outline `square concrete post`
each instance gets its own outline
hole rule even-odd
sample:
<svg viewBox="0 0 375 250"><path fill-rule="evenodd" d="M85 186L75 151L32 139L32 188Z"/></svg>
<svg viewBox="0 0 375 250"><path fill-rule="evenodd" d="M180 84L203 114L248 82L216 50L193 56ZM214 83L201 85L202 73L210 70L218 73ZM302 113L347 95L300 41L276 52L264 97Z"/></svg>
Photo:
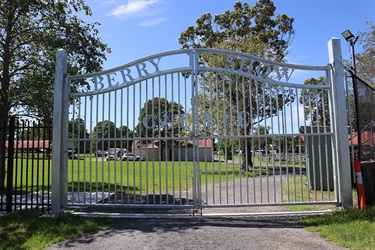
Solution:
<svg viewBox="0 0 375 250"><path fill-rule="evenodd" d="M56 56L55 76L54 97L53 130L52 153L52 200L51 209L53 214L57 214L66 202L67 194L67 157L66 142L67 130L66 132L67 125L66 118L67 114L66 105L68 105L66 76L67 72L67 53L63 50L58 50Z"/></svg>
<svg viewBox="0 0 375 250"><path fill-rule="evenodd" d="M328 43L329 61L332 67L330 73L332 92L332 102L333 111L332 117L334 121L334 131L336 142L334 146L335 150L334 155L338 171L337 175L338 177L338 191L339 189L338 197L343 206L352 206L352 186L351 179L350 158L348 138L348 127L346 105L346 97L344 81L344 73L341 50L340 39L336 38L332 38Z"/></svg>

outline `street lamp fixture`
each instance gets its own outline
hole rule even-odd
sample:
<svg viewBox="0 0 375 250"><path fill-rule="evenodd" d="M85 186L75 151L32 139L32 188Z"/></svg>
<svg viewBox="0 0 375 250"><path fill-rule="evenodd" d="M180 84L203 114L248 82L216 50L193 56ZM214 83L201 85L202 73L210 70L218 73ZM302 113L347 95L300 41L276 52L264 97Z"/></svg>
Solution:
<svg viewBox="0 0 375 250"><path fill-rule="evenodd" d="M358 152L357 150L358 156L358 160L361 160L362 147L361 144L362 142L361 137L361 133L359 113L358 97L357 80L356 75L357 73L356 68L355 53L354 46L358 39L358 35L356 38L349 30L345 30L347 31L342 32L342 34L346 41L349 42L351 50L352 67L353 73L351 73L353 81L353 88L355 99L355 107L356 117L358 136L357 134L358 142Z"/></svg>
<svg viewBox="0 0 375 250"><path fill-rule="evenodd" d="M347 30L343 32L342 31L342 36L344 37L347 42L348 42L352 39L356 37L349 31L351 30Z"/></svg>
<svg viewBox="0 0 375 250"><path fill-rule="evenodd" d="M349 42L351 48L352 66L354 72L356 75L356 70L355 55L354 46L358 39L358 35L356 38L350 31L351 30L347 30L343 32L342 31L342 36L344 37L347 42Z"/></svg>

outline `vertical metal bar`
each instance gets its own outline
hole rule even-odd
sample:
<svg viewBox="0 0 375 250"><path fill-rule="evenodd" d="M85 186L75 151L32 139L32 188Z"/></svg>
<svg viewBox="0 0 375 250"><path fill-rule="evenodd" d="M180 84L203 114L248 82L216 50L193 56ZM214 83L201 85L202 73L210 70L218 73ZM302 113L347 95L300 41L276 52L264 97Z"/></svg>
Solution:
<svg viewBox="0 0 375 250"><path fill-rule="evenodd" d="M87 147L86 142L87 144L86 137L86 130L87 124L86 126L87 120L87 96L84 96L84 112L83 117L84 115L83 122L83 129L82 127L83 133L83 155L84 159L83 164L83 170L84 174L83 181L83 192L87 192L86 188L87 176L87 171L86 173L87 167L86 163L87 153ZM87 201L86 194L84 197L84 202L86 205ZM89 193L89 198L91 195L91 193ZM91 158L91 153L90 156Z"/></svg>
<svg viewBox="0 0 375 250"><path fill-rule="evenodd" d="M275 139L274 133L275 133L273 129L274 127L274 121L271 116L271 126L273 135L272 135L271 139L272 149L271 147L272 153L272 170L273 194L273 203L276 203L277 201L276 179L275 164L275 152L274 148L275 142L274 137ZM270 92L270 110L272 110L274 109L273 104L273 98L277 97L278 96L277 89L278 91L278 86L275 86L275 97L272 96L272 89ZM278 106L276 101L276 109L278 112Z"/></svg>
<svg viewBox="0 0 375 250"><path fill-rule="evenodd" d="M178 204L182 205L182 180L182 173L181 154L181 142L180 138L182 137L181 132L182 125L181 124L181 115L182 115L181 111L180 106L179 106L178 113L178 118L177 122L178 126L178 135L177 135L179 139L178 142L177 154L178 164L178 178L179 190L178 195L179 193L180 203ZM178 100L178 105L180 105L181 105L181 94L180 96L181 90L181 84L180 73L177 73L177 78L178 86L177 84ZM185 93L184 91L185 95L184 99L186 99L186 91ZM186 106L184 106L185 108L186 110Z"/></svg>
<svg viewBox="0 0 375 250"><path fill-rule="evenodd" d="M112 123L111 118L111 107L112 93L114 92L110 92L106 95L108 95L107 107L108 125L108 133L107 142L108 158L112 152L111 149L115 148L115 143L113 142L111 133L115 134L115 128L113 128L114 130L112 133L111 128ZM108 203L110 202L110 198L111 194L110 195L111 189L111 162L110 158L109 157L106 165L107 165L107 185L108 189L107 193L108 197ZM104 204L104 195L102 198ZM104 174L104 169L103 172Z"/></svg>
<svg viewBox="0 0 375 250"><path fill-rule="evenodd" d="M22 136L21 138L19 137L23 134L23 130L21 126L19 121L16 121L16 127L18 131L16 135L15 136L15 156L16 154L15 160L15 164L12 165L16 166L14 173L15 174L14 183L14 187L23 186L18 184L20 183L18 182L22 183L22 177L23 179L22 172L22 160L19 161L20 153L19 155L20 150L19 143L21 140L21 146L22 144ZM16 210L18 205L17 198L14 203L14 210ZM15 188L14 191L19 192L22 198L22 187L21 190L18 190L18 188ZM22 152L21 154L21 160L22 158Z"/></svg>
<svg viewBox="0 0 375 250"><path fill-rule="evenodd" d="M96 104L96 128L95 133L96 143L95 147L96 153L99 149L99 144L101 144L103 143L98 136L99 135L98 132L100 124L99 123L99 108L100 96L102 95L97 95L96 98L97 99ZM99 202L98 201L99 182L99 178L98 180L99 174L99 165L98 156L96 156L95 159L96 163L95 166L95 203ZM101 149L102 156L103 158L103 152Z"/></svg>
<svg viewBox="0 0 375 250"><path fill-rule="evenodd" d="M28 168L33 166L33 162L32 158L31 160L32 163L30 167L29 163L30 157L29 151L30 153L30 144L29 146L30 138L30 121L28 121L27 124L27 130L26 147L26 153L27 151L26 158L26 191L27 195L29 192L29 188L33 185L29 186L29 185L30 168ZM28 207L28 203L26 200L25 205L26 210ZM33 182L33 176L31 171L31 182ZM22 209L22 205L20 208ZM31 192L33 191L31 190L30 190Z"/></svg>
<svg viewBox="0 0 375 250"><path fill-rule="evenodd" d="M243 75L241 78L242 85L242 89L243 97L242 95L243 103L244 122L243 127L244 127L243 132L244 130L242 141L243 139L243 146L246 148L241 148L242 152L244 158L241 160L245 162L240 162L240 164L245 164L246 189L246 204L250 203L249 198L249 170L247 166L249 166L248 158L249 160L248 154L251 154L251 150L248 146L248 135L249 137L248 130L248 126L251 126L250 107L248 113L246 110L247 105L246 104L246 93L245 82L245 78ZM249 80L247 78L247 82L249 86L249 97L251 93L251 84L249 84ZM248 114L249 113L249 118L248 116L247 118ZM242 167L239 168L242 169Z"/></svg>
<svg viewBox="0 0 375 250"><path fill-rule="evenodd" d="M153 203L154 205L156 201L155 196L156 198L156 193L155 184L156 186L155 180L156 176L155 167L155 124L154 114L155 106L155 78L152 78L152 101L151 106L152 118L151 137L153 138L152 141L152 149L151 147L152 153L151 151L152 157L152 189ZM159 76L157 83L159 87L160 84L160 77ZM148 151L148 146L147 149Z"/></svg>
<svg viewBox="0 0 375 250"><path fill-rule="evenodd" d="M126 124L126 127L124 127L123 117L124 109L124 97L123 88L121 88L120 93L120 117L121 129L120 133L121 139L121 144L120 149L121 147L120 160L120 164L119 162L120 168L120 203L123 204L124 200L124 192L123 173L122 158L125 151L124 148L124 136L123 138L124 133L123 129L125 128L127 130L125 131L126 135L126 143L129 138L129 134L128 136L129 131L128 124ZM126 145L126 150L128 150L128 148Z"/></svg>
<svg viewBox="0 0 375 250"><path fill-rule="evenodd" d="M44 141L42 141L42 146L41 144L40 146L41 142L40 123L36 124L34 123L34 128L32 129L37 129L36 136L38 146L37 147L37 151L36 169L36 187L37 185L36 194L36 206L39 210L39 206L40 188L39 189L40 182L39 184L40 177L39 173L40 161L40 149L43 149L44 147ZM35 151L35 146L34 147L34 153ZM34 136L33 140L35 140L35 138ZM33 143L35 144L35 141ZM36 128L35 126L36 125Z"/></svg>
<svg viewBox="0 0 375 250"><path fill-rule="evenodd" d="M102 151L103 153L105 149L104 147L105 143L106 143L104 135L105 123L105 104L106 106L105 98L105 94L102 94L102 129L103 133L102 131L101 141ZM101 203L104 204L104 199L103 199L105 194L104 193L105 188L104 181L105 176L104 173L104 162L102 159L101 164L101 176L102 174L101 181L101 196L102 198ZM109 130L108 128L108 132L109 134ZM107 143L108 144L108 140ZM107 146L108 149L108 145Z"/></svg>
<svg viewBox="0 0 375 250"><path fill-rule="evenodd" d="M167 147L168 152L167 157L167 162L171 160L172 161L171 165L172 169L171 168L172 174L172 181L171 179L172 185L172 189L171 191L174 198L175 196L175 175L174 160L173 156L174 142L173 140L175 131L174 130L174 114L175 116L174 109L174 85L175 85L174 81L174 77L173 73L170 74L171 80L170 78L170 83L171 93L170 91L171 99L171 106L172 113L170 116L171 129L171 133L170 137L173 139L169 141L170 143L170 147L171 148ZM169 199L167 198L167 206L169 203ZM175 204L175 199L173 199L173 204ZM167 197L168 197L168 191L167 193ZM179 107L176 108L179 110Z"/></svg>
<svg viewBox="0 0 375 250"><path fill-rule="evenodd" d="M117 94L118 90L114 91L114 135L114 140L115 142L114 149L115 147L114 151L115 157L114 155L113 174L113 184L114 200L115 204L117 200L117 167L118 151L118 147L122 148L121 147L121 145L122 144L118 145L120 141L117 140L118 136L117 123Z"/></svg>
<svg viewBox="0 0 375 250"><path fill-rule="evenodd" d="M145 179L146 185L145 189L147 204L149 204L149 187L148 183L149 173L148 164L146 164L146 174ZM145 107L146 111L146 117L149 112L148 107L149 96L148 98L149 91L148 86L149 84L147 79L145 82L146 94L145 92L146 97L145 99L146 103ZM149 134L148 127L147 125L145 131L146 142L145 140L146 148L146 154L148 154L148 146L150 141L148 140ZM142 164L140 161L140 168L142 168ZM148 159L148 155L146 155L146 159Z"/></svg>
<svg viewBox="0 0 375 250"><path fill-rule="evenodd" d="M162 194L162 152L162 139L158 139L160 140L159 143L158 147L159 147L158 153L159 167L159 192L158 194L161 198ZM161 115L162 115L161 98L161 90L162 80L160 76L159 80L159 84L158 95L159 96L158 103L158 122L159 120L158 128L159 126L158 133L158 137L161 138L162 138L162 132L160 128L161 120L163 119ZM165 81L165 75L164 77L164 83Z"/></svg>
<svg viewBox="0 0 375 250"><path fill-rule="evenodd" d="M262 174L262 158L263 158L262 154L260 150L260 135L259 137L260 131L260 115L259 110L260 112L259 101L259 83L257 80L255 83L255 92L256 100L255 100L257 104L256 105L257 127L257 133L256 137L258 141L258 156L260 156L259 173L259 189L260 203L263 203L263 195ZM254 182L254 191L255 189L255 180ZM255 174L254 176L254 181L255 179ZM255 196L256 192L255 194L254 192L254 198Z"/></svg>
<svg viewBox="0 0 375 250"><path fill-rule="evenodd" d="M48 156L47 173L48 171L47 177L48 175L47 180L48 186L47 191L48 189L47 196L48 198L46 203L51 204L51 198L49 190L50 192L51 190L51 178L50 180L51 172L51 159L50 161L52 146L52 125L49 124L48 129L48 133L49 147ZM51 206L49 205L48 207L48 211L50 211Z"/></svg>
<svg viewBox="0 0 375 250"><path fill-rule="evenodd" d="M169 187L168 170L169 166L168 157L169 144L168 137L168 122L165 122L164 126L166 126L166 128L163 128L165 132L164 137L165 142L164 153L164 157L165 157L164 161L166 165L165 172L166 170L165 177L166 191L166 195L168 195L169 191ZM164 78L164 88L165 92L164 109L164 117L162 117L163 120L167 120L168 114L168 100L167 102L168 93L167 88L168 90L168 78L167 80L168 75L165 75ZM168 204L168 200L167 198L167 202Z"/></svg>
<svg viewBox="0 0 375 250"><path fill-rule="evenodd" d="M228 136L227 121L227 110L226 103L227 103L225 99L227 96L225 91L226 91L225 85L226 80L226 76L225 73L222 73L223 102L223 134L226 136L225 141L225 161L225 195L226 201L225 199L225 204L228 204L229 202L229 194L228 171L228 154L229 156L230 152L228 152L228 146L230 142L230 136Z"/></svg>
<svg viewBox="0 0 375 250"><path fill-rule="evenodd" d="M191 87L192 87L192 122L193 156L193 167L194 165L193 172L193 196L195 208L196 207L200 208L201 204L200 199L201 201L201 192L200 181L199 168L197 160L196 141L197 130L197 126L198 118L197 120L198 110L198 105L197 101L198 95L197 89L198 79L198 69L199 55L198 50L194 49L190 59L191 61L190 65L192 65Z"/></svg>
<svg viewBox="0 0 375 250"><path fill-rule="evenodd" d="M90 131L89 140L90 153L89 160L89 181L88 179L89 185L89 190L90 194L89 199L89 204L92 204L93 195L92 184L93 178L92 180L93 174L93 159L92 157L93 153L96 155L97 152L93 152L93 137L94 137L93 132L93 128L92 126L94 121L93 120L93 102L95 97L98 97L96 96L90 96L89 99L89 110L90 108L89 117L90 115L89 126Z"/></svg>
<svg viewBox="0 0 375 250"><path fill-rule="evenodd" d="M188 201L190 196L189 189L189 174L191 174L189 171L188 167L185 167L185 172L186 178L185 176L186 190L186 198ZM187 78L184 78L184 86L185 100L185 104L184 102L185 109L187 106L187 101L188 101L186 97L187 97L186 92L187 94L188 87ZM184 148L185 158L185 166L188 166L187 160L187 156L188 152L187 151L187 147ZM188 120L187 116L184 116L184 124L188 124ZM190 53L190 60L192 60L192 56ZM187 142L188 142L187 138L186 141ZM194 194L193 197L194 199ZM192 65L191 63L190 65ZM192 64L192 61L191 62Z"/></svg>
<svg viewBox="0 0 375 250"><path fill-rule="evenodd" d="M7 176L6 207L6 211L8 212L12 212L12 208L13 190L13 176L14 150L14 146L15 126L15 118L13 115L10 119L8 134L8 153L7 172Z"/></svg>
<svg viewBox="0 0 375 250"><path fill-rule="evenodd" d="M294 120L293 114L292 105L289 105L289 115L290 131L289 131L291 135L291 153L292 173L292 183L289 185L292 185L293 193L293 199L291 199L295 202L297 202L296 183L296 177L295 158L295 138L293 134L295 133L294 130L294 124L295 118ZM289 95L291 93L291 89L289 86L287 90L288 92ZM288 162L286 168L289 169L289 164ZM283 90L285 90L285 87L283 87Z"/></svg>
<svg viewBox="0 0 375 250"><path fill-rule="evenodd" d="M301 202L304 202L303 184L302 165L302 150L301 137L299 134L298 138L298 142L299 164L299 179L300 183L299 190ZM299 112L300 108L299 106L300 102L299 91L296 87L295 89L296 95L296 100L297 100L296 104L297 116L297 129L299 130L301 126L300 123L300 116ZM306 162L305 164L305 169L306 167ZM304 120L306 120L305 118ZM301 132L300 130L299 132Z"/></svg>
<svg viewBox="0 0 375 250"><path fill-rule="evenodd" d="M249 79L249 93L250 99L249 103L250 119L251 127L249 133L251 134L249 134L251 142L251 149L249 149L251 154L253 160L255 155L254 142L254 129L255 119L254 117L255 115L253 111L253 97L254 93L256 95L253 90L254 87L256 93L256 88L255 83L254 81ZM256 203L256 195L255 172L255 164L254 160L251 161L253 161L252 172L252 180L251 180L253 184L252 188L253 202L254 203Z"/></svg>
<svg viewBox="0 0 375 250"><path fill-rule="evenodd" d="M264 88L262 92L263 99L264 119L263 117L264 123L264 130L263 135L266 136L262 138L264 138L265 147L264 148L265 156L266 164L265 162L266 180L266 199L269 204L269 181L268 166L269 168L268 159L268 149L267 136L266 138L267 132L267 117L270 116L271 116L272 111L271 109L270 114L267 114L266 105L266 92L268 88L270 88L269 84L265 83L263 83L263 88ZM259 138L259 143L261 142L261 138ZM269 95L272 93L268 92L267 94ZM259 132L261 132L260 128L262 127L259 127ZM262 173L259 174L262 176Z"/></svg>
<svg viewBox="0 0 375 250"><path fill-rule="evenodd" d="M139 187L140 192L139 194L141 198L143 194L143 186L142 173L142 169L140 165L139 170L139 180L140 178ZM143 81L139 83L138 82L139 88L139 105L139 109L141 109L142 105L142 85ZM142 127L140 123L139 126L139 130L140 132L139 137L142 138ZM135 163L133 160L133 165L135 169L135 165ZM147 134L143 135L147 137ZM136 172L134 169L134 175ZM141 141L141 145L143 142L144 141ZM146 101L146 106L147 104L147 99ZM136 195L135 193L134 195Z"/></svg>

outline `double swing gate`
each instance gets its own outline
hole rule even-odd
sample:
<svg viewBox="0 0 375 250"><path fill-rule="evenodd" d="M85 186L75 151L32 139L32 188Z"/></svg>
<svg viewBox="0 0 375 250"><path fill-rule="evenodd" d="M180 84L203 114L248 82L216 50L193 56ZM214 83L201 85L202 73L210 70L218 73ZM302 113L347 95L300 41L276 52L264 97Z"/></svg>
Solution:
<svg viewBox="0 0 375 250"><path fill-rule="evenodd" d="M58 212L62 207L125 208L169 209L180 208L193 209L274 206L296 204L341 204L342 197L338 165L341 160L336 152L342 143L336 130L339 126L337 106L334 102L337 91L332 83L335 77L330 64L326 66L303 66L279 63L237 52L209 49L193 49L167 52L144 58L110 70L84 75L66 75L66 52L61 50L57 53L53 146L52 211ZM303 84L304 80L317 76L323 76L325 80L312 85Z"/></svg>

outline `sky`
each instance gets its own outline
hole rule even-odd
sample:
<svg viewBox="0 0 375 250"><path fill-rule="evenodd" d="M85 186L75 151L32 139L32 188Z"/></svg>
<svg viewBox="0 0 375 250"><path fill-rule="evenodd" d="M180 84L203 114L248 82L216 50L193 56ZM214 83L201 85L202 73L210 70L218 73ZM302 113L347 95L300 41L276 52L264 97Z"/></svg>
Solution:
<svg viewBox="0 0 375 250"><path fill-rule="evenodd" d="M178 42L181 33L189 26L195 26L195 20L208 11L212 16L222 13L226 10L233 10L234 1L222 0L119 0L87 0L86 4L92 8L93 15L89 17L80 17L88 23L97 22L102 24L97 27L102 40L112 50L103 66L105 70L121 66L141 58L168 51L177 50L182 47ZM285 14L295 19L294 23L295 33L287 59L288 63L313 66L324 66L328 64L328 41L335 36L341 40L343 59L350 59L350 47L340 33L348 29L355 35L368 29L367 21L375 21L375 0L274 0L277 14ZM139 98L139 104L130 99L126 99L127 105L133 103L132 110L103 108L103 116L93 114L93 119L91 123L95 125L99 120L115 120L115 123L120 125L124 123L122 114L132 114L131 122L125 124L132 129L138 121L139 109L149 97L135 92L134 97ZM302 105L294 107L293 112L303 115L304 111ZM356 43L356 52L362 52L361 44ZM251 6L255 5L256 0L246 1ZM290 126L298 119L289 119ZM293 131L297 129L301 124L294 125ZM301 76L302 81L308 78ZM112 104L107 106L120 106ZM113 98L112 102L117 102ZM102 102L98 99L97 103Z"/></svg>
<svg viewBox="0 0 375 250"><path fill-rule="evenodd" d="M234 1L221 0L97 0L89 0L85 2L91 7L93 12L93 16L82 18L88 22L98 22L102 24L98 26L100 38L111 48L112 53L107 55L107 59L103 66L105 70L128 63L137 59L162 52L179 49L181 48L178 39L181 33L188 27L195 24L196 19L208 12L213 15L222 13L226 10L233 10ZM285 14L295 19L294 26L296 33L293 39L287 59L289 63L318 66L328 64L328 53L327 42L333 37L340 38L343 56L344 59L350 59L350 47L340 33L348 29L355 35L368 29L367 21L375 21L375 0L273 0L276 7L276 13ZM357 43L356 48L357 53L362 50L361 45ZM255 0L246 1L250 6L254 6Z"/></svg>

